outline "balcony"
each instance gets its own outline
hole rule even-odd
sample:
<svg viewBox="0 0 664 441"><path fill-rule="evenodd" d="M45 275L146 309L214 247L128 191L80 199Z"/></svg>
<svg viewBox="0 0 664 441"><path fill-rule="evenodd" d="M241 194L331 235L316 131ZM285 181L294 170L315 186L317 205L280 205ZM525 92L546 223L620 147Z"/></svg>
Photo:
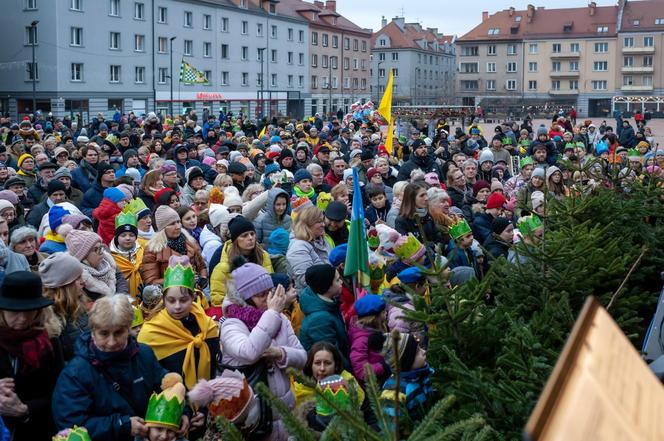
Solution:
<svg viewBox="0 0 664 441"><path fill-rule="evenodd" d="M644 74L653 73L655 69L651 66L631 66L629 67L623 67L621 68L621 72L627 74Z"/></svg>
<svg viewBox="0 0 664 441"><path fill-rule="evenodd" d="M551 54L550 58L555 59L573 59L580 58L581 55L580 52L557 52Z"/></svg>
<svg viewBox="0 0 664 441"><path fill-rule="evenodd" d="M621 87L621 91L628 92L651 92L655 89L653 85L646 86L642 85L624 85Z"/></svg>
<svg viewBox="0 0 664 441"><path fill-rule="evenodd" d="M649 47L623 47L622 49L622 53L625 54L653 54L655 53L655 49L654 45Z"/></svg>
<svg viewBox="0 0 664 441"><path fill-rule="evenodd" d="M579 95L579 90L577 89L572 90L570 89L562 89L558 90L556 89L552 89L548 91L549 95L556 96L574 96Z"/></svg>
<svg viewBox="0 0 664 441"><path fill-rule="evenodd" d="M579 78L581 72L577 71L551 71L550 73L550 77L553 78Z"/></svg>

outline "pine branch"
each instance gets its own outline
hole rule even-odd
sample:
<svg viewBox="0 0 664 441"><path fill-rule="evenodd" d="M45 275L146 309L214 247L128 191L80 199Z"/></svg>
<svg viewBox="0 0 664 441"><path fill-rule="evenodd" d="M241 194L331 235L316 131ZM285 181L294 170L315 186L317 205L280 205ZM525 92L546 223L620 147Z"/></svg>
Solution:
<svg viewBox="0 0 664 441"><path fill-rule="evenodd" d="M441 427L441 420L447 410L453 405L456 400L455 395L449 395L443 399L438 401L425 417L418 425L409 438L408 441L420 441Z"/></svg>
<svg viewBox="0 0 664 441"><path fill-rule="evenodd" d="M299 441L316 441L316 437L311 433L310 429L304 426L293 414L283 401L274 396L267 386L263 383L258 383L255 388L257 393L261 394L268 402L281 416L284 424L288 430L289 434Z"/></svg>
<svg viewBox="0 0 664 441"><path fill-rule="evenodd" d="M367 364L364 368L365 372L365 392L366 396L369 400L372 409L377 419L381 432L386 434L390 433L390 427L386 416L382 408L380 400L380 391L378 387L375 375L371 366Z"/></svg>
<svg viewBox="0 0 664 441"><path fill-rule="evenodd" d="M237 426L222 416L217 416L214 423L221 435L221 438L225 441L243 441L245 440L243 436Z"/></svg>

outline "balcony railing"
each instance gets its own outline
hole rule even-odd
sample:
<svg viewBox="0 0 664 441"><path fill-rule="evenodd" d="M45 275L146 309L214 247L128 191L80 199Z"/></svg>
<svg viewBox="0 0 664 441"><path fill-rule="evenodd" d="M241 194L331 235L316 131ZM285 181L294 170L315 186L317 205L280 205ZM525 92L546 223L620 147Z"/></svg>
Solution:
<svg viewBox="0 0 664 441"><path fill-rule="evenodd" d="M574 95L578 95L580 90L576 89L552 89L547 92L551 95L557 96Z"/></svg>
<svg viewBox="0 0 664 441"><path fill-rule="evenodd" d="M555 78L577 78L581 75L579 71L551 71L550 73L550 77Z"/></svg>
<svg viewBox="0 0 664 441"><path fill-rule="evenodd" d="M623 47L622 49L622 53L627 54L651 54L655 53L655 47L653 46L649 46L647 47Z"/></svg>
<svg viewBox="0 0 664 441"><path fill-rule="evenodd" d="M654 67L650 66L626 66L621 68L621 73L637 74L641 73L645 74L654 72Z"/></svg>
<svg viewBox="0 0 664 441"><path fill-rule="evenodd" d="M581 54L580 52L557 52L551 54L551 58L554 59L569 59L580 58Z"/></svg>
<svg viewBox="0 0 664 441"><path fill-rule="evenodd" d="M636 92L649 92L654 90L654 86L652 85L624 85L621 87L621 91Z"/></svg>

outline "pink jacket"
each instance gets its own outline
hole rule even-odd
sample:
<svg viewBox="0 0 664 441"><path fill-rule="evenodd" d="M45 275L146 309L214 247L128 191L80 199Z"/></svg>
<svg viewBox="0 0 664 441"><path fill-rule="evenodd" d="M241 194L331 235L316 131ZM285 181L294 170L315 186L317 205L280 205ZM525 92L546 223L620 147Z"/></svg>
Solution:
<svg viewBox="0 0 664 441"><path fill-rule="evenodd" d="M350 358L355 377L363 385L365 380L364 367L367 363L371 365L376 376L380 378L386 374L384 362L384 358L379 352L372 350L368 347L369 336L378 331L373 329L364 327L358 324L355 316L351 321L348 331L348 335L351 342Z"/></svg>

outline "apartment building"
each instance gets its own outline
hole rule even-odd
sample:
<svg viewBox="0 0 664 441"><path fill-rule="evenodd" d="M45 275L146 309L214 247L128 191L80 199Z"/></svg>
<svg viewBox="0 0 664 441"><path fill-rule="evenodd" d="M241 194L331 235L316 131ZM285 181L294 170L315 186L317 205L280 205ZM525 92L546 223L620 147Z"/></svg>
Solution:
<svg viewBox="0 0 664 441"><path fill-rule="evenodd" d="M309 46L307 21L275 0L58 0L14 0L20 7L7 8L0 19L6 37L0 49L0 62L4 70L0 80L0 110L14 116L30 112L32 105L32 79L28 71L33 47L36 55L36 83L37 109L60 116L81 114L86 121L98 112L112 113L115 108L140 114L153 110L178 113L190 108L243 112L253 117L286 114L300 117L311 112L305 107L309 89ZM208 84L189 85L179 82L180 63L184 60L202 72L210 79ZM37 20L36 33L31 24Z"/></svg>
<svg viewBox="0 0 664 441"><path fill-rule="evenodd" d="M379 100L385 90L389 74L389 69L393 69L393 105L432 105L453 104L455 99L456 67L455 37L439 33L437 28L424 28L418 23L406 23L404 17L395 17L388 24L383 16L381 29L373 34L371 42L371 95L374 100Z"/></svg>

